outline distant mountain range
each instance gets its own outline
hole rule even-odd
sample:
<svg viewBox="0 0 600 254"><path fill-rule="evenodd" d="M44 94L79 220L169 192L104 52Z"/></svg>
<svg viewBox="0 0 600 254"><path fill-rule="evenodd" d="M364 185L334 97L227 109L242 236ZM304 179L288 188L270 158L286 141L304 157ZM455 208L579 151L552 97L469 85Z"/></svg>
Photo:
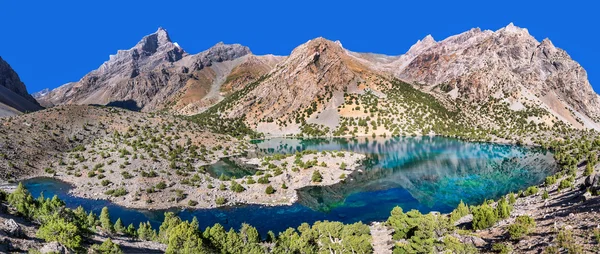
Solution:
<svg viewBox="0 0 600 254"><path fill-rule="evenodd" d="M228 102L227 112L220 112L221 117L242 118L252 128L271 134L292 134L300 132L303 125L313 123L334 129L340 126L340 119L361 115L341 111L350 94L362 94L366 91L383 96L393 80L409 83L420 92L431 95L448 109L472 111L487 103L503 103L514 112L529 108L541 108L550 115L528 120L549 123L559 121L576 128L591 128L600 130L597 122L600 118L600 99L589 83L585 70L564 51L555 47L549 39L538 41L525 30L511 24L496 31L473 29L437 42L429 35L415 43L404 55L396 56L353 52L344 48L341 43L321 38L312 39L294 49L289 56L253 55L249 48L238 44L229 45L220 43L198 54L190 54L170 39L166 30L161 28L144 38L130 50L120 50L97 69L84 76L80 81L68 83L54 90L44 90L33 95L42 106L49 107L66 104L95 104L116 106L148 112L164 111L185 115L195 115L218 103L231 94L260 79L259 83L237 96L235 102ZM37 104L21 89L13 88L27 103L27 107L19 107L19 111L38 109ZM7 103L5 99L3 103L14 108L20 103ZM478 119L483 124L488 120Z"/></svg>

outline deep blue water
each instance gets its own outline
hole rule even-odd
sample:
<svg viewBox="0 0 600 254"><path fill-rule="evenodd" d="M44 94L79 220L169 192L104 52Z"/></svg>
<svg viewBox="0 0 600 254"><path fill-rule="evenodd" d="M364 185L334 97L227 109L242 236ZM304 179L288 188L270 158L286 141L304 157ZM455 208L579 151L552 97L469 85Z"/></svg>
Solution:
<svg viewBox="0 0 600 254"><path fill-rule="evenodd" d="M292 206L271 207L251 205L213 209L185 210L172 210L184 219L198 218L202 228L219 222L227 228L232 227L238 229L243 222L253 224L263 235L268 231L280 232L290 227L297 227L303 222L311 223L318 220L333 220L348 223L360 221L367 223L386 220L393 206L401 206L404 210L417 209L424 213L431 211L449 212L462 200L470 204L477 204L486 199L494 199L509 192L542 182L546 176L556 171L556 165L551 153L541 149L484 143L475 143L440 137L406 137L402 138L316 139L285 139L281 138L255 142L259 153L291 153L307 149L324 150L344 150L368 154L363 169L350 175L347 180L334 186L304 188L299 193L300 201ZM109 208L112 219L119 217L127 224L133 222L136 226L142 221L150 221L156 228L161 223L164 211L148 211L123 208L107 201L82 199L68 195L69 185L53 179L39 178L25 181L26 186L36 198L43 190L45 196L57 195L71 207L81 205L87 210L93 210L98 214L104 205ZM218 165L218 170L223 171L227 163Z"/></svg>

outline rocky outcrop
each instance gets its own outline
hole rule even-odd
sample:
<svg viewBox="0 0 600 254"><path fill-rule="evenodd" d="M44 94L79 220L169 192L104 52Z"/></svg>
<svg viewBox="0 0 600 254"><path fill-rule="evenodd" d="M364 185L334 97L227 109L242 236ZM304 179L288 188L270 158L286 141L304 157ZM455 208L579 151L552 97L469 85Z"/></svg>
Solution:
<svg viewBox="0 0 600 254"><path fill-rule="evenodd" d="M484 101L491 97L514 97L519 100L542 104L553 113L564 119L580 119L587 128L597 127L593 120L600 118L600 98L593 90L588 81L586 71L563 50L555 47L549 39L545 39L540 42L530 35L527 29L517 27L511 24L496 31L484 31L476 28L436 43L431 41L426 43L420 42L414 45L405 56L414 56L410 62L399 65L392 73L400 79L428 85L445 85L445 92L456 89L457 97L468 101L477 102ZM563 112L565 107L574 112ZM578 122L570 121L573 125L578 126Z"/></svg>
<svg viewBox="0 0 600 254"><path fill-rule="evenodd" d="M53 253L64 254L71 253L65 246L57 242L51 242L44 244L44 245L39 251L39 252L44 254L47 253Z"/></svg>
<svg viewBox="0 0 600 254"><path fill-rule="evenodd" d="M235 67L245 62L251 53L247 47L237 44L230 45L219 43L207 50L195 55L188 54L176 43L172 42L166 30L159 28L156 32L145 37L131 49L118 51L117 55L111 55L109 60L77 82L68 83L52 91L35 94L42 105L49 106L68 104L95 104L117 106L135 110L149 111L164 110L170 110L176 113L187 114L193 114L220 100L220 87ZM245 80L252 81L265 73L267 68L260 66Z"/></svg>
<svg viewBox="0 0 600 254"><path fill-rule="evenodd" d="M13 70L9 64L0 57L0 116L13 115L19 113L19 112L34 111L41 109L40 105L37 102L28 92L24 84L20 79L17 73Z"/></svg>
<svg viewBox="0 0 600 254"><path fill-rule="evenodd" d="M13 219L9 219L4 221L3 230L5 231L8 236L12 237L21 238L25 236L21 228L18 223L16 223Z"/></svg>

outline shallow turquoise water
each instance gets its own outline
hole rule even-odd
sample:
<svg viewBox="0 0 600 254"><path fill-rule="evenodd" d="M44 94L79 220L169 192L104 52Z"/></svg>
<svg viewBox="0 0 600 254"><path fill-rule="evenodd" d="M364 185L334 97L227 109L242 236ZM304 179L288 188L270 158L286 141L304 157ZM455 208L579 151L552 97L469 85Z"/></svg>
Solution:
<svg viewBox="0 0 600 254"><path fill-rule="evenodd" d="M249 165L245 166L240 165L231 160L227 158L223 158L216 163L206 167L206 171L213 177L218 178L222 176L238 179L250 175L254 175L257 171L254 167Z"/></svg>
<svg viewBox="0 0 600 254"><path fill-rule="evenodd" d="M540 182L557 168L551 153L541 149L495 144L466 142L454 139L438 137L407 137L403 138L319 139L287 139L281 138L255 142L259 149L259 153L291 153L307 149L324 150L345 150L367 154L368 158L360 172L355 172L343 183L325 187L310 187L299 190L300 201L292 206L267 207L256 205L248 205L215 209L183 210L172 210L185 219L198 218L202 227L220 223L227 227L239 228L241 223L246 222L256 226L263 235L269 230L280 232L289 227L296 227L303 222L311 223L318 220L334 220L349 223L358 221L369 222L386 220L393 206L401 206L404 210L417 209L425 213L430 211L449 212L462 200L470 204L477 204L486 199L493 199L512 191L516 191ZM38 178L24 182L35 197L43 191L46 196L57 194L71 207L81 206L99 212L103 206L108 206L113 218L121 217L126 224L149 220L157 227L163 218L163 211L148 211L123 208L101 200L88 200L69 196L67 184L52 179ZM219 172L227 172L227 163L218 165Z"/></svg>

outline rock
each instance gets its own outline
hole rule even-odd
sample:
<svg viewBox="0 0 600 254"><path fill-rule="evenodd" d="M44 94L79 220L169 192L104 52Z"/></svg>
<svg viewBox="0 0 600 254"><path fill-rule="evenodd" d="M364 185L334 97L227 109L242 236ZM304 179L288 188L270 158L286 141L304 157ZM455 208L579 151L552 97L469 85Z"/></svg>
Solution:
<svg viewBox="0 0 600 254"><path fill-rule="evenodd" d="M583 200L584 202L589 200L592 199L592 194L590 192L586 191L587 192L584 192L583 196Z"/></svg>
<svg viewBox="0 0 600 254"><path fill-rule="evenodd" d="M598 174L592 174L585 179L584 183L585 187L600 187L600 175Z"/></svg>
<svg viewBox="0 0 600 254"><path fill-rule="evenodd" d="M471 244L477 247L482 247L486 245L487 243L486 241L479 237L468 235L461 235L457 233L452 234L452 236L456 238L461 242L465 244Z"/></svg>
<svg viewBox="0 0 600 254"><path fill-rule="evenodd" d="M3 229L8 235L12 237L21 238L25 236L19 224L17 223L12 219L9 219L4 221Z"/></svg>
<svg viewBox="0 0 600 254"><path fill-rule="evenodd" d="M55 253L64 254L71 253L66 247L61 244L57 242L49 242L51 243L47 243L39 250L41 254L48 253Z"/></svg>
<svg viewBox="0 0 600 254"><path fill-rule="evenodd" d="M454 225L457 226L469 223L473 221L473 215L471 214L467 214L469 215L464 216L456 221L455 221Z"/></svg>

